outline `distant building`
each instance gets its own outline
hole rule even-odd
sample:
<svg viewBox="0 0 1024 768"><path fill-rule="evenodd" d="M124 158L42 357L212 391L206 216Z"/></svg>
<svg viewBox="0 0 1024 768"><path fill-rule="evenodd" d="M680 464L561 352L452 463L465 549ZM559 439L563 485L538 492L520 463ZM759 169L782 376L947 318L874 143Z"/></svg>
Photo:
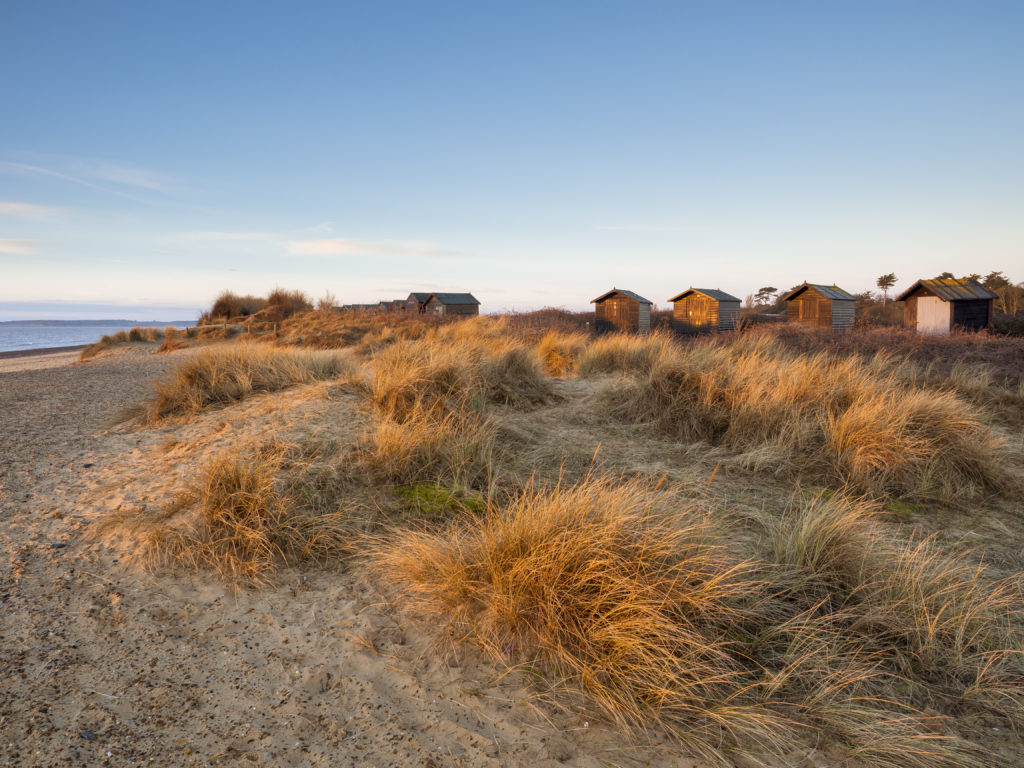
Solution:
<svg viewBox="0 0 1024 768"><path fill-rule="evenodd" d="M740 313L740 299L718 289L704 289L692 287L668 300L673 303L673 328L678 331L688 333L731 331L737 329Z"/></svg>
<svg viewBox="0 0 1024 768"><path fill-rule="evenodd" d="M421 313L425 311L426 304L431 295L429 292L411 292L406 300L406 311L417 312Z"/></svg>
<svg viewBox="0 0 1024 768"><path fill-rule="evenodd" d="M424 306L424 311L429 314L468 316L474 316L479 314L480 302L469 293L431 293Z"/></svg>
<svg viewBox="0 0 1024 768"><path fill-rule="evenodd" d="M834 285L830 286L817 284L805 283L782 297L787 306L787 322L797 323L838 330L852 328L854 324L855 304L855 297Z"/></svg>
<svg viewBox="0 0 1024 768"><path fill-rule="evenodd" d="M650 324L652 301L627 290L613 289L591 301L595 306L595 332L600 333L615 331L637 332L646 333L650 331Z"/></svg>
<svg viewBox="0 0 1024 768"><path fill-rule="evenodd" d="M977 330L989 327L991 323L993 302L997 295L973 279L937 279L919 280L895 299L904 302L904 323L906 327L916 329L919 333L947 334L954 328Z"/></svg>

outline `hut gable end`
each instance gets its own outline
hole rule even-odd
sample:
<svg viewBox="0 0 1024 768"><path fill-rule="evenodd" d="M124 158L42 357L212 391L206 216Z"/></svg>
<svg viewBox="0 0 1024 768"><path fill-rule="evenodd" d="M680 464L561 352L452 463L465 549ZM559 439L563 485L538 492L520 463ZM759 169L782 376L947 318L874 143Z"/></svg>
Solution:
<svg viewBox="0 0 1024 768"><path fill-rule="evenodd" d="M787 322L803 324L836 330L853 328L855 309L855 297L835 285L811 284L806 282L783 296L787 309Z"/></svg>
<svg viewBox="0 0 1024 768"><path fill-rule="evenodd" d="M669 299L673 304L673 315L672 324L674 329L682 333L714 332L735 330L738 324L741 300L718 289L691 288Z"/></svg>
<svg viewBox="0 0 1024 768"><path fill-rule="evenodd" d="M595 332L600 333L615 331L638 332L645 333L650 330L651 301L631 291L620 289L613 289L591 301L595 306Z"/></svg>

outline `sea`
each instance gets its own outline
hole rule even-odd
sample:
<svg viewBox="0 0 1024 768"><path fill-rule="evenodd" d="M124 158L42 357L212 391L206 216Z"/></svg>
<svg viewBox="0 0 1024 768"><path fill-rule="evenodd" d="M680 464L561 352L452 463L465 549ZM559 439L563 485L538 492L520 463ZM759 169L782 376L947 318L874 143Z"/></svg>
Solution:
<svg viewBox="0 0 1024 768"><path fill-rule="evenodd" d="M171 325L177 328L185 328L195 323L176 322L160 323L124 321L115 320L107 324L100 324L96 321L78 323L67 321L56 324L40 324L6 323L0 322L0 352L18 351L87 345L99 340L102 336L139 326L163 328Z"/></svg>

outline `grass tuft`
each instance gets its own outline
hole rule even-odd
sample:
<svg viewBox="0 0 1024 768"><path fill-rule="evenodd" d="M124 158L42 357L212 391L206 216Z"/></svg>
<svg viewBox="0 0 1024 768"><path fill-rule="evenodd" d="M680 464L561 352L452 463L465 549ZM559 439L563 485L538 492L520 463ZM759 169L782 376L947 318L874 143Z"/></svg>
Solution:
<svg viewBox="0 0 1024 768"><path fill-rule="evenodd" d="M291 386L355 374L356 366L348 353L289 349L251 343L238 343L205 350L183 361L168 378L157 383L156 394L145 408L145 419L151 423L170 416L197 413L208 407L241 401L254 394L277 391Z"/></svg>

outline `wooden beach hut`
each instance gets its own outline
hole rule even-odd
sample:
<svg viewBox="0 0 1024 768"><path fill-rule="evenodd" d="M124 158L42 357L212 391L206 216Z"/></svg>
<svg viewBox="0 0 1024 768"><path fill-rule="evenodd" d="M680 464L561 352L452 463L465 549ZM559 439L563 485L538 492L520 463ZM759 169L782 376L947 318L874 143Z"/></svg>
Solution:
<svg viewBox="0 0 1024 768"><path fill-rule="evenodd" d="M406 310L412 312L424 312L426 304L431 295L429 292L411 292L406 300Z"/></svg>
<svg viewBox="0 0 1024 768"><path fill-rule="evenodd" d="M973 279L945 279L938 278L919 280L895 299L904 303L904 323L906 327L915 329L920 333L947 334L954 328L977 330L990 327L994 302L997 295Z"/></svg>
<svg viewBox="0 0 1024 768"><path fill-rule="evenodd" d="M652 302L637 294L627 290L613 288L613 289L591 301L595 306L595 332L600 333L615 331L624 331L645 333L650 331L650 323Z"/></svg>
<svg viewBox="0 0 1024 768"><path fill-rule="evenodd" d="M831 286L805 283L783 296L787 309L787 322L799 323L836 330L854 328L855 297L835 285Z"/></svg>
<svg viewBox="0 0 1024 768"><path fill-rule="evenodd" d="M675 330L685 333L732 331L738 327L741 299L717 289L691 288L669 299L673 304L672 324Z"/></svg>
<svg viewBox="0 0 1024 768"><path fill-rule="evenodd" d="M425 304L425 311L430 314L465 316L475 316L479 314L480 302L470 293L431 293Z"/></svg>

